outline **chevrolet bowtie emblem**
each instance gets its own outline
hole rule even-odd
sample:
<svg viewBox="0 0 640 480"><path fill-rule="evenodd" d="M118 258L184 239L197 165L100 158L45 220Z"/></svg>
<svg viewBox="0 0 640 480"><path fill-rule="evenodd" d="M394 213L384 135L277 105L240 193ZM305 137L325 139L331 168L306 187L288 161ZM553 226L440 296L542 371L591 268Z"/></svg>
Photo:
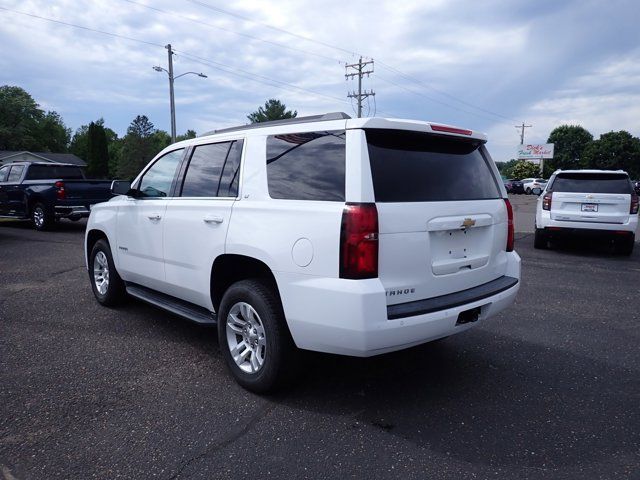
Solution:
<svg viewBox="0 0 640 480"><path fill-rule="evenodd" d="M461 228L466 228L464 229L474 226L476 223L476 221L470 218L465 218L461 225Z"/></svg>

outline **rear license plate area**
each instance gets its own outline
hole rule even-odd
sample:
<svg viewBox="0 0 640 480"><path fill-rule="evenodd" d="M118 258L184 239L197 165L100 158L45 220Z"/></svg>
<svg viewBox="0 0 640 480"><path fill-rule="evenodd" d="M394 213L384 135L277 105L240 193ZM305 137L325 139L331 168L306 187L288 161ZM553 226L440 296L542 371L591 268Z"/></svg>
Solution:
<svg viewBox="0 0 640 480"><path fill-rule="evenodd" d="M581 211L584 212L598 212L598 206L597 204L589 203L583 203L581 206Z"/></svg>
<svg viewBox="0 0 640 480"><path fill-rule="evenodd" d="M459 313L456 323L456 325L461 325L476 322L479 318L481 311L481 307L477 307L472 309L464 311Z"/></svg>

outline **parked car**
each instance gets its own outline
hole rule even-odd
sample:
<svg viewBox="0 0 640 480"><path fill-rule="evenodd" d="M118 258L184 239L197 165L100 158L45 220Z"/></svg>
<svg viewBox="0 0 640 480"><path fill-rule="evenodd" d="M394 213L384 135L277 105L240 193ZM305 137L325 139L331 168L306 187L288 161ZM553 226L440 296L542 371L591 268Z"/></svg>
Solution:
<svg viewBox="0 0 640 480"><path fill-rule="evenodd" d="M502 179L503 183L503 184L507 192L508 193L512 193L512 181L508 179L504 178Z"/></svg>
<svg viewBox="0 0 640 480"><path fill-rule="evenodd" d="M76 165L39 162L16 162L0 167L0 216L25 219L30 218L36 230L44 230L51 227L55 221L64 218L75 220L88 216L92 205L109 200L112 196L110 191L111 181L86 179L82 168Z"/></svg>
<svg viewBox="0 0 640 480"><path fill-rule="evenodd" d="M640 180L635 180L633 181L632 182L634 187L634 191L638 194L640 195Z"/></svg>
<svg viewBox="0 0 640 480"><path fill-rule="evenodd" d="M511 185L511 192L509 193L518 194L523 194L524 192L524 187L522 181L514 179L510 179Z"/></svg>
<svg viewBox="0 0 640 480"><path fill-rule="evenodd" d="M549 241L564 235L581 235L604 236L614 240L616 251L621 254L630 255L633 251L638 220L639 197L634 191L628 175L625 171L589 170L557 170L552 176L545 190L539 198L537 204L534 247L539 248L548 248Z"/></svg>
<svg viewBox="0 0 640 480"><path fill-rule="evenodd" d="M155 157L133 182L114 182L113 192L120 195L92 209L86 232L86 262L94 296L102 305L114 305L127 294L196 322L217 325L220 350L234 378L247 389L262 393L281 385L299 364L298 349L364 357L394 351L458 333L489 319L512 303L519 288L520 258L514 250L513 211L485 145L486 137L473 131L431 123L378 118L350 119L344 112L230 128L171 145Z"/></svg>
<svg viewBox="0 0 640 480"><path fill-rule="evenodd" d="M547 183L547 180L540 178L528 178L522 180L524 190L525 194L530 195L536 191L536 188L538 194L543 190Z"/></svg>

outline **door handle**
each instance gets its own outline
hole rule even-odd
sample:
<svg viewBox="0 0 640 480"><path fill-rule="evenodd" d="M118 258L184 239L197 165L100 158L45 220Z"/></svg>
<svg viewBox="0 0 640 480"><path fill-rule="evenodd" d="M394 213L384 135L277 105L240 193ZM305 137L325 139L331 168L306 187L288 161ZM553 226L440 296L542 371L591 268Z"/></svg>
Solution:
<svg viewBox="0 0 640 480"><path fill-rule="evenodd" d="M224 219L223 217L217 216L207 216L202 220L206 223L214 223L218 224L223 223Z"/></svg>
<svg viewBox="0 0 640 480"><path fill-rule="evenodd" d="M148 218L149 220L156 221L161 219L161 216L158 214L151 214L153 215L149 215Z"/></svg>

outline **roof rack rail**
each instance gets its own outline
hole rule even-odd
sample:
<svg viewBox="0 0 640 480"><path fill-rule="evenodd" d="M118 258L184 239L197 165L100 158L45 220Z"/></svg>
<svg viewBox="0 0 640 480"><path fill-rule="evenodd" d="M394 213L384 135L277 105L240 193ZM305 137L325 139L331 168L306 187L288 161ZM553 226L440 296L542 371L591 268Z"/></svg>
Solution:
<svg viewBox="0 0 640 480"><path fill-rule="evenodd" d="M215 130L204 133L200 137L214 134L245 130L264 127L290 124L307 123L325 121L347 119L352 119L349 115L343 112L332 112L324 114L302 117L296 117L288 119L277 120L262 122Z"/></svg>

